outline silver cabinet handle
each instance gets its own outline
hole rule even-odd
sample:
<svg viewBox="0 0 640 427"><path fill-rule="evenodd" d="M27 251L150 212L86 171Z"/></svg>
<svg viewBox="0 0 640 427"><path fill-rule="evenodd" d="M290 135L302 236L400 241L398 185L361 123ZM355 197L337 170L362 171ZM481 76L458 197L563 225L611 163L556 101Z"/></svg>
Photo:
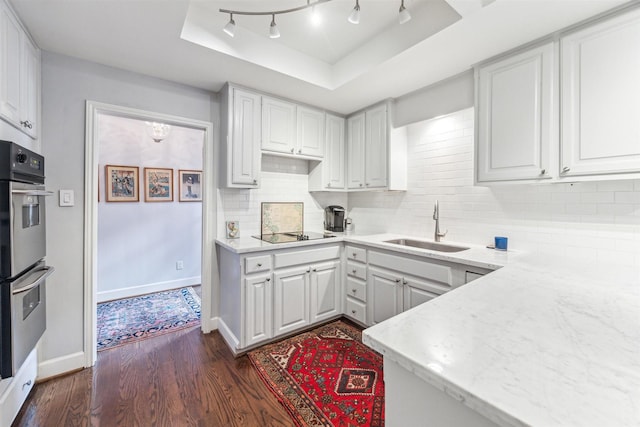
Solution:
<svg viewBox="0 0 640 427"><path fill-rule="evenodd" d="M266 282L269 282L271 279L270 278L266 278Z"/></svg>
<svg viewBox="0 0 640 427"><path fill-rule="evenodd" d="M329 183L328 182L327 187L331 187L331 183Z"/></svg>
<svg viewBox="0 0 640 427"><path fill-rule="evenodd" d="M28 380L27 382L22 385L22 387L23 391L25 387L27 387L31 386L32 382L32 380Z"/></svg>
<svg viewBox="0 0 640 427"><path fill-rule="evenodd" d="M357 253L354 252L353 254L353 258L356 258L357 257Z"/></svg>
<svg viewBox="0 0 640 427"><path fill-rule="evenodd" d="M41 273L35 280L28 284L12 290L12 294L15 295L25 292L34 288L38 286L49 276L55 271L55 268L50 266L43 266L45 267L39 268L24 278L21 279L16 283L21 282L32 275L36 273Z"/></svg>
<svg viewBox="0 0 640 427"><path fill-rule="evenodd" d="M363 185L364 184L360 183L359 186L362 187Z"/></svg>
<svg viewBox="0 0 640 427"><path fill-rule="evenodd" d="M292 153L294 153L294 148L291 148L290 151Z"/></svg>
<svg viewBox="0 0 640 427"><path fill-rule="evenodd" d="M317 269L315 268L311 271L316 272L317 272Z"/></svg>
<svg viewBox="0 0 640 427"><path fill-rule="evenodd" d="M257 267L261 267L262 265L262 263L257 263Z"/></svg>
<svg viewBox="0 0 640 427"><path fill-rule="evenodd" d="M352 312L351 310L352 314L356 314L356 310L352 310Z"/></svg>
<svg viewBox="0 0 640 427"><path fill-rule="evenodd" d="M357 291L355 288L351 290L353 291L352 292L355 294Z"/></svg>
<svg viewBox="0 0 640 427"><path fill-rule="evenodd" d="M562 173L566 173L570 171L570 168L568 167L563 167L562 172Z"/></svg>
<svg viewBox="0 0 640 427"><path fill-rule="evenodd" d="M400 283L401 279L399 278L397 279L395 279L395 283Z"/></svg>
<svg viewBox="0 0 640 427"><path fill-rule="evenodd" d="M402 283L403 285L407 285L408 283L406 279L403 279Z"/></svg>
<svg viewBox="0 0 640 427"><path fill-rule="evenodd" d="M547 174L546 173L546 169L542 169L540 174L543 175Z"/></svg>
<svg viewBox="0 0 640 427"><path fill-rule="evenodd" d="M365 183L366 186L369 186L371 184L369 183Z"/></svg>
<svg viewBox="0 0 640 427"><path fill-rule="evenodd" d="M253 185L257 185L257 179L253 179Z"/></svg>
<svg viewBox="0 0 640 427"><path fill-rule="evenodd" d="M353 274L356 274L357 270L355 269L352 270Z"/></svg>
<svg viewBox="0 0 640 427"><path fill-rule="evenodd" d="M307 270L307 273L311 272L311 268L310 266Z"/></svg>
<svg viewBox="0 0 640 427"><path fill-rule="evenodd" d="M24 127L29 128L27 129L31 129L33 128L33 124L28 120L24 120L26 121L20 121L20 124Z"/></svg>
<svg viewBox="0 0 640 427"><path fill-rule="evenodd" d="M50 196L54 195L54 191L36 190L19 190L15 189L17 190L11 190L12 194L16 194L32 196Z"/></svg>
<svg viewBox="0 0 640 427"><path fill-rule="evenodd" d="M298 154L301 154L302 152L302 150L300 149L298 149Z"/></svg>

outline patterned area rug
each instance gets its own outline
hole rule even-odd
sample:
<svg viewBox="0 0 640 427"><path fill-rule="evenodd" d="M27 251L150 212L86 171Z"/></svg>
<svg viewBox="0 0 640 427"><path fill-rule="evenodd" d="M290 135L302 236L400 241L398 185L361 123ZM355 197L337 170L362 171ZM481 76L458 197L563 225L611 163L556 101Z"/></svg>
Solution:
<svg viewBox="0 0 640 427"><path fill-rule="evenodd" d="M97 350L99 351L177 330L198 325L200 324L201 306L201 301L193 288L188 287L172 290L112 301L98 304L97 311L98 341Z"/></svg>
<svg viewBox="0 0 640 427"><path fill-rule="evenodd" d="M297 426L328 426L341 427L362 426L379 427L384 426L384 399L383 362L381 356L361 343L361 331L339 320L311 331L252 351L248 356L265 382L289 413Z"/></svg>

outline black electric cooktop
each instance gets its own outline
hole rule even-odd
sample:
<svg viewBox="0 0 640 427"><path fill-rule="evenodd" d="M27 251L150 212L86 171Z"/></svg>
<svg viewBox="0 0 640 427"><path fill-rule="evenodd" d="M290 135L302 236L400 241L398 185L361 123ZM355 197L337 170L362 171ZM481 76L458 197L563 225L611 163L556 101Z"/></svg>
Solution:
<svg viewBox="0 0 640 427"><path fill-rule="evenodd" d="M322 239L335 237L335 235L316 232L307 232L303 231L301 232L280 233L256 235L251 237L253 237L269 243L287 243L301 241Z"/></svg>

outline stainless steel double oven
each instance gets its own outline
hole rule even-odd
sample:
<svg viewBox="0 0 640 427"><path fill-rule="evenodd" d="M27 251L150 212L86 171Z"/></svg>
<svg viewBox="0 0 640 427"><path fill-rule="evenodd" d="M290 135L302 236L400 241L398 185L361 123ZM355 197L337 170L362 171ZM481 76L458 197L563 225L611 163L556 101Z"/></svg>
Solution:
<svg viewBox="0 0 640 427"><path fill-rule="evenodd" d="M54 193L44 190L44 157L9 141L0 141L0 346L0 377L5 378L13 376L36 345L46 328L46 279L55 269L45 265L46 245L45 212L45 198Z"/></svg>

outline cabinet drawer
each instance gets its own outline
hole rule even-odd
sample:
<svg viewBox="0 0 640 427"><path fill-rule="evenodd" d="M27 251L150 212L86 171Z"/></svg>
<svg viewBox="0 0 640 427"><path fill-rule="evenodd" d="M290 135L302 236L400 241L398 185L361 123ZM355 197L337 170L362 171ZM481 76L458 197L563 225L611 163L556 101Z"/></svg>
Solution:
<svg viewBox="0 0 640 427"><path fill-rule="evenodd" d="M369 251L369 264L378 266L419 277L427 279L430 281L439 283L442 286L451 287L452 284L453 270L451 266L439 263L435 261L419 260L397 256L385 253L373 251Z"/></svg>
<svg viewBox="0 0 640 427"><path fill-rule="evenodd" d="M254 256L245 258L245 274L249 274L263 271L267 271L271 269L272 263L271 259L271 255L262 255L260 256Z"/></svg>
<svg viewBox="0 0 640 427"><path fill-rule="evenodd" d="M366 280L366 266L367 265L356 262L351 261L347 261L347 274L350 276L356 277L363 280Z"/></svg>
<svg viewBox="0 0 640 427"><path fill-rule="evenodd" d="M347 245L345 251L346 249L347 257L348 259L366 263L367 259L366 254L366 249L361 248L348 245Z"/></svg>
<svg viewBox="0 0 640 427"><path fill-rule="evenodd" d="M356 300L349 297L347 297L346 306L346 315L351 318L363 324L366 324L366 304L362 302Z"/></svg>
<svg viewBox="0 0 640 427"><path fill-rule="evenodd" d="M360 280L356 278L352 277L347 277L346 292L347 295L366 303L366 281Z"/></svg>
<svg viewBox="0 0 640 427"><path fill-rule="evenodd" d="M5 426L10 426L26 399L35 382L37 371L37 351L35 348L27 358L24 363L15 376L11 380L12 382L0 398L0 425Z"/></svg>
<svg viewBox="0 0 640 427"><path fill-rule="evenodd" d="M274 268L280 268L304 264L310 264L326 260L335 259L340 257L340 246L338 245L307 250L297 250L289 252L277 253L274 256Z"/></svg>

